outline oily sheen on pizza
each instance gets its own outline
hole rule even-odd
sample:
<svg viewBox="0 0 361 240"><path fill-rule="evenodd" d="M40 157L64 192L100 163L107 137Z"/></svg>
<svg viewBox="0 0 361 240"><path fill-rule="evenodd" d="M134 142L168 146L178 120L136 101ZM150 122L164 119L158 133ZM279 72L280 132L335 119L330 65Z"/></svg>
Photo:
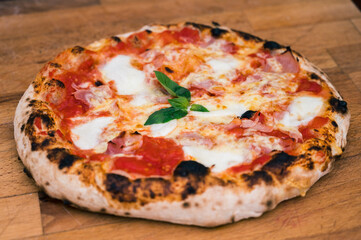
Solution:
<svg viewBox="0 0 361 240"><path fill-rule="evenodd" d="M20 158L37 183L49 196L68 201L73 205L84 209L123 216L136 217L203 226L215 226L259 216L282 201L305 193L318 179L330 171L334 159L343 152L350 118L346 103L328 80L327 76L298 53L273 41L266 41L252 35L215 24L211 26L187 22L178 24L146 26L137 31L101 40L84 47L77 46L61 53L43 67L20 101L15 114L15 137ZM169 81L165 83L159 79L160 74Z"/></svg>

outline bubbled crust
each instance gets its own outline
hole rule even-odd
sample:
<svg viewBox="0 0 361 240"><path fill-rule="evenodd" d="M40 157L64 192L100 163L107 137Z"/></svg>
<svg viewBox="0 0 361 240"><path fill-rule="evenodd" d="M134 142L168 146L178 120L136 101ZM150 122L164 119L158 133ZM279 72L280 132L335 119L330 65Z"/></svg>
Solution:
<svg viewBox="0 0 361 240"><path fill-rule="evenodd" d="M241 219L260 216L264 212L274 208L279 202L305 193L319 178L328 173L336 155L340 155L345 145L350 116L342 101L341 97L329 81L326 75L299 54L292 51L300 63L301 67L316 75L330 87L334 100L330 99L330 108L335 128L335 138L325 142L314 141L303 148L304 154L295 157L282 152L273 153L272 160L256 171L242 174L236 179L225 176L219 177L211 174L209 169L198 163L191 161L182 162L176 169L170 178L152 178L131 180L124 176L116 174L107 174L98 163L84 163L81 158L73 155L68 151L69 143L59 143L56 138L51 136L39 139L35 135L33 126L35 117L40 117L50 132L57 128L57 118L39 98L36 90L41 81L46 81L61 88L61 84L54 81L42 79L40 74L31 86L27 90L20 101L16 111L14 123L14 131L18 153L25 166L31 173L36 183L50 196L71 202L75 206L92 211L105 212L115 215L137 217L171 222L175 223L205 226L214 226L237 221ZM274 42L265 41L252 35L218 26L213 27L194 23L184 23L197 28L201 31L206 31L218 38L226 38L228 33L233 31L248 44L263 44L265 48L275 51L283 51L288 49ZM322 164L314 162L314 153L320 150L327 153L326 161ZM75 47L61 54L62 58L79 54L85 50L81 47ZM108 40L102 40L91 45L91 48L98 48L101 44L106 44ZM56 59L41 71L46 71L49 67L58 68ZM165 26L151 26L156 28Z"/></svg>

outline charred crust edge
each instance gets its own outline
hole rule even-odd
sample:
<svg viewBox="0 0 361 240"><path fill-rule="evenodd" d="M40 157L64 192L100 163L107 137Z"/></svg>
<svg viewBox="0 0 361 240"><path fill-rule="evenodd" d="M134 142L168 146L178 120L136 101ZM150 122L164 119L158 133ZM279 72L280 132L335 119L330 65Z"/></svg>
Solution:
<svg viewBox="0 0 361 240"><path fill-rule="evenodd" d="M208 25L202 24L191 22L186 22L185 25L189 25L194 27L195 28L200 29L198 30L202 31L206 29L211 29L212 27Z"/></svg>
<svg viewBox="0 0 361 240"><path fill-rule="evenodd" d="M82 53L85 49L83 47L79 46L76 46L72 48L71 51L73 54L78 54Z"/></svg>
<svg viewBox="0 0 361 240"><path fill-rule="evenodd" d="M60 68L63 66L61 64L57 63L50 62L49 65L52 67L56 68Z"/></svg>
<svg viewBox="0 0 361 240"><path fill-rule="evenodd" d="M183 177L187 177L191 175L193 175L197 177L204 177L209 174L209 168L195 161L182 161L176 168L174 171L173 175L176 176Z"/></svg>
<svg viewBox="0 0 361 240"><path fill-rule="evenodd" d="M257 111L256 111L249 110L245 112L238 118L242 119L245 118L249 119L252 118Z"/></svg>
<svg viewBox="0 0 361 240"><path fill-rule="evenodd" d="M335 97L331 97L329 101L330 105L331 105L333 110L339 113L346 114L348 111L347 102L336 98Z"/></svg>
<svg viewBox="0 0 361 240"><path fill-rule="evenodd" d="M238 30L233 29L231 30L238 34L238 36L242 37L245 40L252 40L256 42L260 42L264 41L260 38L251 34L243 32L244 31L240 31Z"/></svg>
<svg viewBox="0 0 361 240"><path fill-rule="evenodd" d="M64 148L55 148L53 149L49 149L47 152L47 157L51 162L55 162L58 163L58 167L60 170L64 168L68 168L71 167L76 160L81 159L77 156L73 155L69 153L69 151Z"/></svg>
<svg viewBox="0 0 361 240"><path fill-rule="evenodd" d="M281 178L285 177L288 173L287 168L292 165L293 165L296 160L297 160L297 156L293 156L288 154L284 152L280 152L274 155L273 155L271 160L262 167L262 170L266 171L270 173L271 173L279 178Z"/></svg>
<svg viewBox="0 0 361 240"><path fill-rule="evenodd" d="M315 73L311 73L310 76L310 78L316 80L320 80L320 77Z"/></svg>
<svg viewBox="0 0 361 240"><path fill-rule="evenodd" d="M266 40L263 45L263 47L264 49L275 50L283 48L284 48L286 47L274 41L268 41Z"/></svg>
<svg viewBox="0 0 361 240"><path fill-rule="evenodd" d="M111 39L118 43L122 41L121 40L119 37L115 36L111 36Z"/></svg>
<svg viewBox="0 0 361 240"><path fill-rule="evenodd" d="M267 184L268 185L273 183L273 181L272 176L265 171L263 170L259 170L261 171L254 171L250 173L243 174L241 175L242 179L246 182L249 188L251 188L255 185L257 185L263 182Z"/></svg>
<svg viewBox="0 0 361 240"><path fill-rule="evenodd" d="M212 28L210 32L211 32L211 35L215 38L219 38L223 35L229 32L228 31L228 30L216 27L217 28Z"/></svg>

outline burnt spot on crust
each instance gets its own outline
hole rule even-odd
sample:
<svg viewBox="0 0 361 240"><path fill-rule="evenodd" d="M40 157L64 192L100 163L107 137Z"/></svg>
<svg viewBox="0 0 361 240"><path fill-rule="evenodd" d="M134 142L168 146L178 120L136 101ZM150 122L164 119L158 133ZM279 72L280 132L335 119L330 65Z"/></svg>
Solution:
<svg viewBox="0 0 361 240"><path fill-rule="evenodd" d="M247 111L241 115L242 116L238 118L242 119L245 118L249 119L252 118L257 111L247 110L249 111Z"/></svg>
<svg viewBox="0 0 361 240"><path fill-rule="evenodd" d="M66 167L71 167L76 160L80 158L79 157L74 155L70 155L70 154L66 156L60 160L59 165L59 169L62 169Z"/></svg>
<svg viewBox="0 0 361 240"><path fill-rule="evenodd" d="M245 40L250 41L248 40L252 40L256 42L259 42L264 41L262 39L258 37L248 33L243 32L238 30L232 29L232 32L233 30L236 34L237 32L237 35L241 37Z"/></svg>
<svg viewBox="0 0 361 240"><path fill-rule="evenodd" d="M22 132L23 132L25 128L25 124L22 124L20 129L21 131Z"/></svg>
<svg viewBox="0 0 361 240"><path fill-rule="evenodd" d="M65 199L62 200L64 205L68 206L72 204L69 200Z"/></svg>
<svg viewBox="0 0 361 240"><path fill-rule="evenodd" d="M110 173L106 175L104 182L106 191L109 192L113 199L119 202L137 204L143 206L150 202L157 201L167 198L169 199L182 200L186 199L188 196L204 192L207 186L211 183L219 183L220 181L209 176L205 176L210 171L203 166L191 165L188 162L184 167L180 166L175 174L171 179L157 178L148 178L130 179L121 175Z"/></svg>
<svg viewBox="0 0 361 240"><path fill-rule="evenodd" d="M196 187L193 186L192 183L187 183L187 184L184 190L181 194L181 196L183 200L187 198L189 195L193 195L196 194L197 190Z"/></svg>
<svg viewBox="0 0 361 240"><path fill-rule="evenodd" d="M224 34L228 32L228 30L223 29L216 27L217 28L212 28L211 30L211 34L214 38L218 38L222 36Z"/></svg>
<svg viewBox="0 0 361 240"><path fill-rule="evenodd" d="M280 152L280 153L275 154L269 162L262 167L262 170L272 173L278 177L278 178L282 178L288 174L287 168L293 164L297 158L298 157L294 156L288 154L284 152Z"/></svg>
<svg viewBox="0 0 361 240"><path fill-rule="evenodd" d="M204 31L203 30L212 28L212 27L208 25L195 23L191 22L186 22L185 25L190 25L194 27L195 28L199 29L200 31Z"/></svg>
<svg viewBox="0 0 361 240"><path fill-rule="evenodd" d="M64 83L59 80L55 79L52 79L48 81L44 84L48 87L52 87L57 86L55 87L65 88L65 87Z"/></svg>
<svg viewBox="0 0 361 240"><path fill-rule="evenodd" d="M346 101L340 100L334 97L331 97L329 101L330 105L331 105L333 110L339 113L346 114L348 112L347 103Z"/></svg>
<svg viewBox="0 0 361 240"><path fill-rule="evenodd" d="M50 66L56 68L61 68L62 65L58 63L54 63L53 62L49 63Z"/></svg>
<svg viewBox="0 0 361 240"><path fill-rule="evenodd" d="M198 177L202 177L206 176L209 172L209 168L208 168L201 164L195 161L182 161L175 169L173 174L174 176L187 177L191 175L197 176Z"/></svg>
<svg viewBox="0 0 361 240"><path fill-rule="evenodd" d="M153 32L149 29L144 30L149 34L151 34Z"/></svg>
<svg viewBox="0 0 361 240"><path fill-rule="evenodd" d="M55 148L53 149L49 149L48 152L47 157L51 162L55 162L58 163L59 170L67 167L71 167L75 161L79 159L79 157L71 154L64 148Z"/></svg>
<svg viewBox="0 0 361 240"><path fill-rule="evenodd" d="M338 127L338 123L337 125L336 121L333 120L331 123L333 126L337 128Z"/></svg>
<svg viewBox="0 0 361 240"><path fill-rule="evenodd" d="M285 47L283 46L278 43L274 41L265 41L264 45L263 46L264 49L275 50L280 49Z"/></svg>
<svg viewBox="0 0 361 240"><path fill-rule="evenodd" d="M312 151L312 150L319 151L323 149L319 146L312 146L307 150Z"/></svg>
<svg viewBox="0 0 361 240"><path fill-rule="evenodd" d="M136 196L137 187L126 177L116 174L108 174L107 173L105 182L106 190L112 194L113 198L117 198L120 202L136 202L137 199Z"/></svg>
<svg viewBox="0 0 361 240"><path fill-rule="evenodd" d="M82 53L85 49L83 47L79 46L76 46L72 48L71 52L74 54L78 54Z"/></svg>
<svg viewBox="0 0 361 240"><path fill-rule="evenodd" d="M37 105L38 102L41 102L36 100L32 99L34 100L30 100L28 105L29 107L33 107L33 106Z"/></svg>
<svg viewBox="0 0 361 240"><path fill-rule="evenodd" d="M24 166L23 171L29 178L33 179L33 177L30 171L25 167Z"/></svg>
<svg viewBox="0 0 361 240"><path fill-rule="evenodd" d="M184 207L182 208L189 208L190 206L189 202L184 202L182 206Z"/></svg>
<svg viewBox="0 0 361 240"><path fill-rule="evenodd" d="M169 73L173 73L174 71L168 67L165 67L165 70Z"/></svg>
<svg viewBox="0 0 361 240"><path fill-rule="evenodd" d="M105 208L101 208L100 211L100 212L104 212L105 214L106 210Z"/></svg>
<svg viewBox="0 0 361 240"><path fill-rule="evenodd" d="M99 80L98 79L95 83L94 82L95 86L99 87L97 86L101 86L104 84Z"/></svg>
<svg viewBox="0 0 361 240"><path fill-rule="evenodd" d="M212 23L213 25L218 27L219 26L221 25L217 22L216 21L212 21Z"/></svg>
<svg viewBox="0 0 361 240"><path fill-rule="evenodd" d="M242 179L246 182L249 188L251 188L255 185L257 185L263 182L267 184L271 184L273 181L272 176L269 175L266 171L260 170L261 171L256 171L248 173L243 174L241 175Z"/></svg>
<svg viewBox="0 0 361 240"><path fill-rule="evenodd" d="M120 38L116 36L112 36L111 39L118 43L122 41L121 40Z"/></svg>
<svg viewBox="0 0 361 240"><path fill-rule="evenodd" d="M55 131L54 130L50 130L49 132L48 130L48 134L50 137L54 137L55 135Z"/></svg>
<svg viewBox="0 0 361 240"><path fill-rule="evenodd" d="M315 80L319 80L321 78L315 73L311 73L310 76L310 78Z"/></svg>
<svg viewBox="0 0 361 240"><path fill-rule="evenodd" d="M130 212L124 212L125 217L126 216L130 216L131 215Z"/></svg>
<svg viewBox="0 0 361 240"><path fill-rule="evenodd" d="M55 126L55 122L54 120L47 112L39 110L34 112L30 115L24 128L25 129L25 133L30 137L32 137L32 134L34 130L33 126L35 118L40 118L43 124L49 129ZM32 100L29 105L30 106L32 106L38 102L36 100Z"/></svg>
<svg viewBox="0 0 361 240"><path fill-rule="evenodd" d="M271 209L273 206L273 201L272 200L268 200L266 203L266 207L269 209Z"/></svg>
<svg viewBox="0 0 361 240"><path fill-rule="evenodd" d="M305 166L307 169L312 170L314 169L314 163L310 158L309 162L308 160Z"/></svg>

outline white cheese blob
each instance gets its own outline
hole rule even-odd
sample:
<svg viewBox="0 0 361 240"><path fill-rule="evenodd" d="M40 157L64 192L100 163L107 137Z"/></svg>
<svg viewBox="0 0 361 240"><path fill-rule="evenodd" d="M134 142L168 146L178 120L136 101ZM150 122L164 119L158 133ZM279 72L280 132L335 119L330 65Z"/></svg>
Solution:
<svg viewBox="0 0 361 240"><path fill-rule="evenodd" d="M151 133L152 137L158 137L165 136L171 133L177 126L177 120L175 119L168 122L159 124L152 124L151 127Z"/></svg>
<svg viewBox="0 0 361 240"><path fill-rule="evenodd" d="M149 103L149 95L148 95L144 93L139 93L141 94L134 95L132 100L129 102L134 106L141 106L145 105Z"/></svg>
<svg viewBox="0 0 361 240"><path fill-rule="evenodd" d="M212 69L216 78L217 78L230 72L240 66L240 63L236 58L229 56L228 57L215 59L212 59L206 62Z"/></svg>
<svg viewBox="0 0 361 240"><path fill-rule="evenodd" d="M280 122L285 126L294 127L306 124L319 114L323 106L324 102L322 98L318 97L302 96L303 97L299 97L295 98L289 106L286 113L283 118Z"/></svg>
<svg viewBox="0 0 361 240"><path fill-rule="evenodd" d="M100 142L101 141L100 136L105 128L111 123L113 122L113 118L111 117L100 117L102 118L97 118L90 121L84 124L81 124L71 129L71 137L74 144L79 148L83 150L92 149L96 147Z"/></svg>
<svg viewBox="0 0 361 240"><path fill-rule="evenodd" d="M239 145L238 151L231 151L227 149L214 149L210 150L200 146L184 146L183 149L184 153L194 158L198 162L202 164L207 167L213 167L211 172L222 172L230 167L244 163L247 159L246 154L242 152L243 148Z"/></svg>
<svg viewBox="0 0 361 240"><path fill-rule="evenodd" d="M211 110L211 107L207 108L211 111L209 112L203 112L191 111L190 114L198 118L202 121L206 121L214 123L228 123L232 121L235 117L240 116L245 112L248 110L244 105L240 104L234 104L222 110Z"/></svg>
<svg viewBox="0 0 361 240"><path fill-rule="evenodd" d="M101 70L104 77L107 81L114 81L118 94L123 95L130 95L135 94L146 91L145 73L133 67L130 63L131 57L124 55L118 55L105 64Z"/></svg>

